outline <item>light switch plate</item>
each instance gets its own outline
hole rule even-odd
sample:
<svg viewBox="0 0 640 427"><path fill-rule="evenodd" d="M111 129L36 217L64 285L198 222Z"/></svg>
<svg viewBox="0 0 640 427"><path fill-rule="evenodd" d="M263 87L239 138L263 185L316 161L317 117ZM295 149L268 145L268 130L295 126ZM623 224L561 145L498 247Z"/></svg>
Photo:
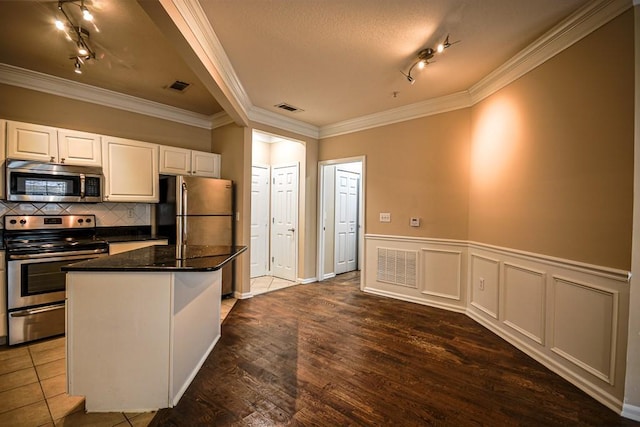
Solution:
<svg viewBox="0 0 640 427"><path fill-rule="evenodd" d="M411 217L410 222L410 226L413 227L419 227L420 225L420 218L415 217Z"/></svg>
<svg viewBox="0 0 640 427"><path fill-rule="evenodd" d="M380 213L380 222L391 222L391 214L389 213Z"/></svg>

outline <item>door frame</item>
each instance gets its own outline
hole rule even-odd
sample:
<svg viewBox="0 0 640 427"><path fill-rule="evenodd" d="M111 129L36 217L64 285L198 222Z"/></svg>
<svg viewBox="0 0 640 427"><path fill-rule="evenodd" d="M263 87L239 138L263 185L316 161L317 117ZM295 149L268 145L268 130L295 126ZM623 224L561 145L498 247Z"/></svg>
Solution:
<svg viewBox="0 0 640 427"><path fill-rule="evenodd" d="M365 251L364 238L366 231L365 223L366 201L365 193L366 187L366 155L353 157L321 161L318 162L318 178L317 225L317 264L316 269L318 282L325 280L324 263L325 238L323 214L325 207L324 199L325 193L324 179L326 166L334 166L342 164L360 162L362 166L360 184L360 207L358 215L359 226L358 245L358 264L360 271L364 271L366 267L365 262ZM360 274L360 288L364 290L364 274Z"/></svg>
<svg viewBox="0 0 640 427"><path fill-rule="evenodd" d="M266 249L266 256L265 275L270 275L271 271L270 255L271 241L271 166L262 164L252 164L251 168L253 174L253 168L256 167L266 169L268 174L268 181L266 193L267 214L266 219L267 226L265 239ZM251 210L250 229L253 219L253 204ZM249 262L250 268L250 279L251 277L251 257ZM250 189L253 191L253 188Z"/></svg>

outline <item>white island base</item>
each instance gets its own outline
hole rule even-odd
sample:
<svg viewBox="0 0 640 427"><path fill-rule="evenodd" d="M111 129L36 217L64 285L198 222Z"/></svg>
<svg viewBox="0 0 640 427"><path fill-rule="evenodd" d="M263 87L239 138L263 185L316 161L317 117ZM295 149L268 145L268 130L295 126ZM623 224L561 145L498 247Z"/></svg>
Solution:
<svg viewBox="0 0 640 427"><path fill-rule="evenodd" d="M221 270L198 272L172 271L163 272L101 271L67 271L67 373L69 395L84 395L86 412L144 412L176 405L220 337Z"/></svg>

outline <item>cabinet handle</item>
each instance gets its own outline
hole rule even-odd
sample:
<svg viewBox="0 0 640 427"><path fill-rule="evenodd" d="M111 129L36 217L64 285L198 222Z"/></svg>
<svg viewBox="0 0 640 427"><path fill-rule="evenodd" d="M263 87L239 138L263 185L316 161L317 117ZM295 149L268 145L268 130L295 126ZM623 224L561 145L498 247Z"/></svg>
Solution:
<svg viewBox="0 0 640 427"><path fill-rule="evenodd" d="M52 162L55 162L55 157L53 156L51 156L50 161L50 162L54 163Z"/></svg>
<svg viewBox="0 0 640 427"><path fill-rule="evenodd" d="M64 164L65 160L65 158L61 158L61 163Z"/></svg>

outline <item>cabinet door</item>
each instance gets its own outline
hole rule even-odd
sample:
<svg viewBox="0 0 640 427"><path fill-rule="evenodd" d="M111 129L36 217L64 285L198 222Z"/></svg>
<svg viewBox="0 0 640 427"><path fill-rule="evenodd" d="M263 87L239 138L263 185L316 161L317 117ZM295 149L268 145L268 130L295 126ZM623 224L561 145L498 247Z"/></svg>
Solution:
<svg viewBox="0 0 640 427"><path fill-rule="evenodd" d="M187 175L191 173L191 150L166 146L160 146L160 164L159 168L161 174Z"/></svg>
<svg viewBox="0 0 640 427"><path fill-rule="evenodd" d="M7 157L11 159L32 160L47 162L57 162L58 157L57 132L55 128L51 127L33 124L8 121L7 124Z"/></svg>
<svg viewBox="0 0 640 427"><path fill-rule="evenodd" d="M192 171L193 175L209 177L220 178L220 155L211 153L196 151L192 151L191 161Z"/></svg>
<svg viewBox="0 0 640 427"><path fill-rule="evenodd" d="M158 145L154 144L112 137L103 137L102 143L103 171L105 178L104 200L110 202L159 202L158 193L159 179L158 164L159 152Z"/></svg>
<svg viewBox="0 0 640 427"><path fill-rule="evenodd" d="M58 143L59 163L74 165L97 166L102 166L102 158L100 136L95 134L70 130L58 129Z"/></svg>

